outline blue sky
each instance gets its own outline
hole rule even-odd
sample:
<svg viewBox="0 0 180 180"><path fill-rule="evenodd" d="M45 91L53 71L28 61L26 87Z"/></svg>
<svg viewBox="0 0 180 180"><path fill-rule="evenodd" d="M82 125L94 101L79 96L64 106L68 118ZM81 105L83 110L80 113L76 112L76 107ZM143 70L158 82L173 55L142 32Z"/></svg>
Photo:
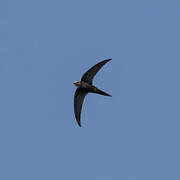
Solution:
<svg viewBox="0 0 180 180"><path fill-rule="evenodd" d="M107 180L111 179L136 180L172 180L180 180L180 130L180 94L179 72L180 62L180 10L179 12L180 2L175 0L132 0L110 1L54 0L50 1L44 0L33 0L29 1L19 0L1 0L0 9L0 98L0 179L5 180L50 180L69 180L73 179L84 180ZM91 94L86 97L82 112L82 128L78 127L74 118L73 105L73 99L75 88L72 82L80 79L82 74L96 63L107 58L114 59L104 66L94 80L96 86L112 94L112 98Z"/></svg>

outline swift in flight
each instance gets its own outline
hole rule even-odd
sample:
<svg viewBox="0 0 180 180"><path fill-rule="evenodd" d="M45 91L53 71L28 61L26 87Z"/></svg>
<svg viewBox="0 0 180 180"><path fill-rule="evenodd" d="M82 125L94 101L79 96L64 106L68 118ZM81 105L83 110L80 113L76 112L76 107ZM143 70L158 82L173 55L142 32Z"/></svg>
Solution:
<svg viewBox="0 0 180 180"><path fill-rule="evenodd" d="M84 74L81 79L81 81L75 81L73 84L78 87L77 88L76 91L74 95L74 111L77 123L81 128L81 112L82 106L85 96L89 93L94 93L106 96L112 96L107 93L99 89L93 85L93 79L94 77L97 73L102 67L104 65L112 59L107 59L103 61L102 61L95 65L86 72Z"/></svg>

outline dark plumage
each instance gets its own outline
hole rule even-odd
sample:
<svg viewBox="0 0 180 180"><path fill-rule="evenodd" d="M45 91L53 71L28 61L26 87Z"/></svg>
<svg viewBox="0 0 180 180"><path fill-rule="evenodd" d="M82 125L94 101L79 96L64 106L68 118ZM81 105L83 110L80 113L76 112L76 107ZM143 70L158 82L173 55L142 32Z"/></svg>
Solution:
<svg viewBox="0 0 180 180"><path fill-rule="evenodd" d="M94 93L106 96L112 96L107 93L101 90L94 86L93 85L93 79L94 77L97 73L102 67L105 64L111 60L112 59L109 59L102 61L95 65L91 68L82 76L81 81L75 81L74 83L78 88L76 90L74 97L74 111L77 123L81 128L81 114L82 106L85 96L89 93Z"/></svg>

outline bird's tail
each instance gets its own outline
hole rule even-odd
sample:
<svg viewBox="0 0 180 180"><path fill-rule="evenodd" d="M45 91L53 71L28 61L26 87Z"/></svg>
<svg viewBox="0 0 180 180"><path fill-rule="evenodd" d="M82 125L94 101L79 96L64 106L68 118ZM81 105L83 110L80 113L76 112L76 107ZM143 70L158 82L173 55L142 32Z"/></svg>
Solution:
<svg viewBox="0 0 180 180"><path fill-rule="evenodd" d="M97 88L93 88L95 89L91 92L93 93L100 94L101 95L113 97L111 95Z"/></svg>

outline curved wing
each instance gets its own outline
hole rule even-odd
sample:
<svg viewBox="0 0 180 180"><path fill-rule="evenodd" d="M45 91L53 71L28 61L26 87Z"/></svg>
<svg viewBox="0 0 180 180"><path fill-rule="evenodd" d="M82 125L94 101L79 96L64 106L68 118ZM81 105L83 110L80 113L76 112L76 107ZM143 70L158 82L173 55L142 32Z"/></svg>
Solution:
<svg viewBox="0 0 180 180"><path fill-rule="evenodd" d="M108 59L103 61L102 61L95 65L91 68L85 73L84 74L81 79L81 81L88 82L86 83L92 84L93 79L94 77L97 73L102 67L102 66L111 60L113 59Z"/></svg>
<svg viewBox="0 0 180 180"><path fill-rule="evenodd" d="M81 115L82 105L85 97L87 94L87 92L83 90L81 89L83 88L77 88L77 89L74 95L74 111L76 119L77 122L80 127L81 127L81 119L80 121Z"/></svg>

